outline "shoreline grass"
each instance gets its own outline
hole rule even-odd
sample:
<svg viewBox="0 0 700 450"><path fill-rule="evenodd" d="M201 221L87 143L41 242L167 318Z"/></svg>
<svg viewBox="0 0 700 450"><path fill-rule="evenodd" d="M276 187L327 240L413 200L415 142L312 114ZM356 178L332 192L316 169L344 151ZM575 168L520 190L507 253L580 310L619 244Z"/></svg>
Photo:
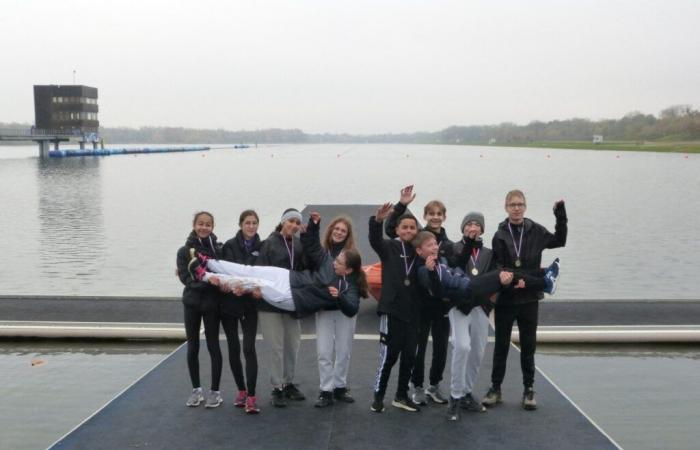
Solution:
<svg viewBox="0 0 700 450"><path fill-rule="evenodd" d="M516 142L488 144L486 143L474 144L470 143L464 145L474 145L494 147L514 147L537 148L566 149L598 150L609 151L633 151L648 152L671 153L700 153L700 141L686 141L670 142L648 141L616 141L604 142L600 144L594 144L589 141L535 141L533 142Z"/></svg>

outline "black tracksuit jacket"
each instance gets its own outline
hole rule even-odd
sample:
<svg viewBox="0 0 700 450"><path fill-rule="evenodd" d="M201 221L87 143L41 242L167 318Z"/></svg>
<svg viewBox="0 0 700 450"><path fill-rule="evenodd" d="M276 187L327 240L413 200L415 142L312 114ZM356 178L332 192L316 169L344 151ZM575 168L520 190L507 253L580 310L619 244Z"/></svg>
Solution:
<svg viewBox="0 0 700 450"><path fill-rule="evenodd" d="M281 233L274 230L262 244L255 265L260 266L274 266L289 269L295 271L300 271L306 268L303 246L299 237L295 236L291 240L294 250L293 268L291 265L289 254L284 241L285 239ZM290 312L275 307L263 301L258 303L257 307L258 311L284 313Z"/></svg>
<svg viewBox="0 0 700 450"><path fill-rule="evenodd" d="M503 268L514 272L514 280L518 279L518 273L539 277L542 276L541 266L542 250L565 247L567 235L567 219L565 210L563 209L556 217L555 234L551 233L543 226L525 217L522 225L517 226L510 224L515 236L511 237L507 219L500 223L492 241L493 252L497 263ZM542 290L532 289L527 287L523 289L515 289L511 287L501 291L498 301L498 306L518 305L538 301L544 297ZM522 264L520 268L515 267L516 256L514 240L519 244L519 232L523 232L522 246L520 254L520 259Z"/></svg>
<svg viewBox="0 0 700 450"><path fill-rule="evenodd" d="M262 243L258 235L254 236L251 248L249 250L245 245L245 240L242 231L239 230L235 236L227 241L223 246L222 253L222 259L228 261L241 264L254 265L259 254ZM230 315L239 318L256 313L258 300L248 294L238 297L233 294L227 294L225 300L222 302L221 309L222 314Z"/></svg>
<svg viewBox="0 0 700 450"><path fill-rule="evenodd" d="M382 285L380 299L377 309L377 315L387 314L405 323L417 322L419 316L420 302L417 286L416 272L418 263L418 258L413 247L410 243L404 243L403 248L400 240L383 239L382 223L377 221L374 215L369 220L369 239L370 243L382 262ZM404 247L408 258L407 265L413 264L408 274L406 274L403 253ZM410 285L406 286L404 282L407 277Z"/></svg>
<svg viewBox="0 0 700 450"><path fill-rule="evenodd" d="M221 247L217 242L217 238L213 233L210 235L211 239L200 240L192 230L188 237L184 246L178 250L176 259L178 276L184 287L182 297L182 301L185 306L196 308L202 311L210 312L219 310L223 295L218 288L204 281L198 281L192 278L188 270L188 266L190 259L190 249L194 248L197 253L201 253L213 258L219 258L221 255Z"/></svg>

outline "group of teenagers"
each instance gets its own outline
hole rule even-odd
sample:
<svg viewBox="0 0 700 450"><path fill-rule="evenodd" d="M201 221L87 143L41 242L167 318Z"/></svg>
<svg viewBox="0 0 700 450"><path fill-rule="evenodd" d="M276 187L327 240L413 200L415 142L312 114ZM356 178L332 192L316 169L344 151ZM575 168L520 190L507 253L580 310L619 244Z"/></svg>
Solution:
<svg viewBox="0 0 700 450"><path fill-rule="evenodd" d="M527 206L524 193L516 189L507 193L505 200L506 219L498 225L490 249L484 245L485 218L481 212L468 212L461 223L459 241L450 241L442 225L446 218L446 207L439 199L428 202L423 209L424 228L407 208L415 198L412 185L402 188L398 204L384 203L369 220L369 242L381 261L381 289L377 306L379 321L379 364L374 382L374 394L370 410L384 412L384 399L393 366L399 361L398 383L392 405L406 411L416 412L429 401L447 405L447 420L459 420L460 411L481 412L501 402L501 384L504 379L513 323L518 323L524 391L521 403L525 410L535 410L534 363L539 302L545 293L554 294L559 273L559 259L542 268L542 251L566 245L567 217L563 200L554 203L555 233L524 216ZM258 327L271 349L268 353L273 407L285 407L288 401L306 400L304 395L293 382L301 337L300 318L315 314L320 391L315 407L329 407L335 402L355 402L346 384L360 299L368 297L368 286L351 219L342 215L331 220L321 239L319 213L312 212L306 225L298 209L285 210L276 229L262 242L258 234L259 216L251 209L240 214L238 234L221 246L213 232L215 218L208 212L196 212L191 233L177 255L177 272L182 284L189 374L193 389L186 406L218 407L223 402L219 387L223 363L218 339L221 324L227 339L229 360L238 391L234 405L253 415L260 411L256 398L257 362L255 340ZM494 311L495 339L491 385L482 400L473 393L488 337L489 315ZM198 363L199 333L202 321L211 363L211 389L205 394L201 386ZM446 363L450 336L452 341L451 380L448 396L440 388ZM423 375L428 338L432 335L432 358L427 387ZM245 372L240 357L239 323L242 331Z"/></svg>

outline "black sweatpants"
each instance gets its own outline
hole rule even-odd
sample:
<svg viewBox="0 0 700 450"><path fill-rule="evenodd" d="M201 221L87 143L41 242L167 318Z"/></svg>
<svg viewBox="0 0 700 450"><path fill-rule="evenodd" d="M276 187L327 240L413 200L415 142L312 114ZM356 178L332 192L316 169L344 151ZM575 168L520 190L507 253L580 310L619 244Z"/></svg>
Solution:
<svg viewBox="0 0 700 450"><path fill-rule="evenodd" d="M400 363L396 397L407 397L409 380L414 365L418 326L417 321L410 322L404 322L390 315L381 315L380 320L380 338L379 365L375 381L374 389L375 393L383 397L385 395L392 368L400 356Z"/></svg>
<svg viewBox="0 0 700 450"><path fill-rule="evenodd" d="M219 343L219 328L220 318L218 310L210 311L202 311L198 308L184 305L184 321L187 340L187 360L188 368L193 388L201 387L199 372L199 357L200 335L200 327L203 320L204 323L205 336L211 361L211 390L218 391L222 372L222 355Z"/></svg>
<svg viewBox="0 0 700 450"><path fill-rule="evenodd" d="M424 378L425 353L427 348L429 335L432 334L433 342L432 350L433 349L431 365L429 376L430 385L436 385L442 380L444 370L446 365L448 344L450 332L450 325L449 318L445 314L439 300L433 300L436 305L422 306L420 313L417 340L416 356L412 373L411 380L414 386L423 386Z"/></svg>
<svg viewBox="0 0 700 450"><path fill-rule="evenodd" d="M524 388L530 387L534 384L535 366L536 335L538 322L538 313L539 301L534 301L529 303L514 305L497 305L495 309L495 343L493 359L492 384L496 387L500 387L504 379L513 323L517 320L518 325L521 355L521 366Z"/></svg>
<svg viewBox="0 0 700 450"><path fill-rule="evenodd" d="M222 314L221 321L227 338L229 361L236 385L239 391L247 391L248 396L255 396L258 368L255 344L257 329L257 311L247 313L244 317L239 318L231 315ZM241 346L238 333L238 324L240 320L243 337L243 352L245 360L245 378L240 355Z"/></svg>

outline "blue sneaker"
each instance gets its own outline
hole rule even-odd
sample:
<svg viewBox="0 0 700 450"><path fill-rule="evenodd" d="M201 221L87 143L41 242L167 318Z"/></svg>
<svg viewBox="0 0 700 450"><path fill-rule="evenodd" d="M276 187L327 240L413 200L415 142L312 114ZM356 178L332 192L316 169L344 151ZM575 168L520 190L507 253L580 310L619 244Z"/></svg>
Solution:
<svg viewBox="0 0 700 450"><path fill-rule="evenodd" d="M559 258L556 258L552 264L548 267L544 276L545 286L544 292L550 295L554 294L556 290L557 282L559 275L560 264L559 263Z"/></svg>

